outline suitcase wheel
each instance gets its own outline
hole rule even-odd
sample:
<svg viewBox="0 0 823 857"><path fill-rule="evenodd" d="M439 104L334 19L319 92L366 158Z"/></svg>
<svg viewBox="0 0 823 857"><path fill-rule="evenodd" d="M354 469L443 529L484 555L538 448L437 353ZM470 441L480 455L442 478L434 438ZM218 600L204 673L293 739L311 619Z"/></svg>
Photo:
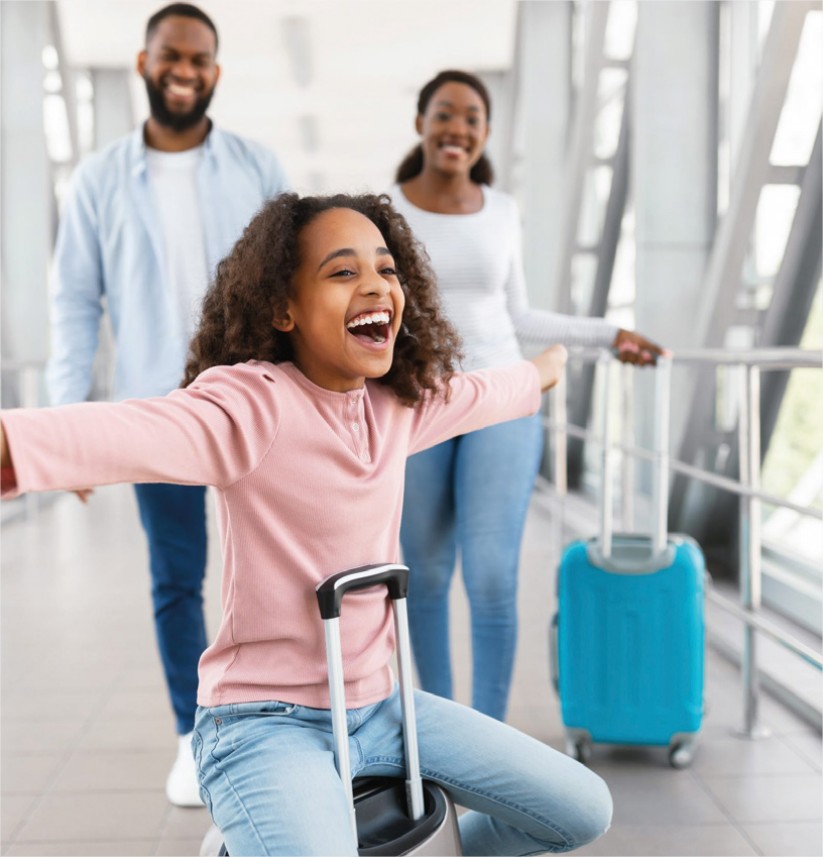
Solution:
<svg viewBox="0 0 823 857"><path fill-rule="evenodd" d="M592 744L590 740L584 737L572 736L566 736L566 754L583 764L587 764L591 756L592 748Z"/></svg>
<svg viewBox="0 0 823 857"><path fill-rule="evenodd" d="M695 741L691 740L682 740L674 743L670 746L668 756L670 765L676 769L682 769L688 767L691 763L693 759L696 747Z"/></svg>

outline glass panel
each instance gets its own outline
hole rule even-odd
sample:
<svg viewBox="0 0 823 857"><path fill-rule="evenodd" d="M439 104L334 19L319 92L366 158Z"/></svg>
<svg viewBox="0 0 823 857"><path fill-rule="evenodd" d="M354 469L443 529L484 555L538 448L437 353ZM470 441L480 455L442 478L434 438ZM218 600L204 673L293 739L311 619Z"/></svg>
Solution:
<svg viewBox="0 0 823 857"><path fill-rule="evenodd" d="M773 144L771 155L772 163L780 165L806 164L810 157L821 114L821 94L823 90L823 52L820 47L823 42L823 12L816 11L807 13L797 55Z"/></svg>
<svg viewBox="0 0 823 857"><path fill-rule="evenodd" d="M46 94L43 100L43 115L47 149L50 161L59 163L69 161L72 155L72 150L65 104L64 100L61 95Z"/></svg>
<svg viewBox="0 0 823 857"><path fill-rule="evenodd" d="M604 41L604 53L608 58L622 60L628 59L632 56L637 18L637 3L629 0L613 0L610 7Z"/></svg>
<svg viewBox="0 0 823 857"><path fill-rule="evenodd" d="M763 466L762 483L764 491L788 499L798 505L823 509L823 437L820 432L823 421L823 374L820 369L798 369L791 373L776 425ZM765 508L763 535L770 543L810 561L819 575L823 574L823 526L821 522L785 509ZM808 348L820 348L823 317L820 289L818 291L801 345Z"/></svg>
<svg viewBox="0 0 823 857"><path fill-rule="evenodd" d="M593 254L576 254L571 261L571 298L575 314L586 315L588 314L596 270L597 260Z"/></svg>
<svg viewBox="0 0 823 857"><path fill-rule="evenodd" d="M792 225L800 194L799 185L767 185L762 189L757 207L754 250L756 265L756 275L758 279L773 278L778 271L784 255L787 240Z"/></svg>
<svg viewBox="0 0 823 857"><path fill-rule="evenodd" d="M621 68L605 68L599 76L597 101L599 110L595 119L593 146L595 156L599 158L612 158L617 148L623 113L627 75L626 70Z"/></svg>
<svg viewBox="0 0 823 857"><path fill-rule="evenodd" d="M581 201L581 212L577 237L579 245L587 247L598 244L601 238L605 209L611 187L612 168L606 164L588 169L584 181L584 186Z"/></svg>

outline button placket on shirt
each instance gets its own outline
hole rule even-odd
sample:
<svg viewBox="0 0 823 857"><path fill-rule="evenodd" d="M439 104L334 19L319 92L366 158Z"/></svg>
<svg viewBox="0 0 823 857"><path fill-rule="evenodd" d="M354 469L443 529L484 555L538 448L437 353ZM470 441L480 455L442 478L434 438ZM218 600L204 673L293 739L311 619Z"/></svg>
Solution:
<svg viewBox="0 0 823 857"><path fill-rule="evenodd" d="M348 395L347 412L347 421L355 452L362 461L370 461L363 400L363 394L352 393Z"/></svg>

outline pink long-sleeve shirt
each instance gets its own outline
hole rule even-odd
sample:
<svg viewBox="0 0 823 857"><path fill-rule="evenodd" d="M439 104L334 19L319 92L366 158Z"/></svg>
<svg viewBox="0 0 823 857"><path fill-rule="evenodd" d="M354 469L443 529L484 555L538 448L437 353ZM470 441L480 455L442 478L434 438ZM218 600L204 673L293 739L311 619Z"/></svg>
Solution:
<svg viewBox="0 0 823 857"><path fill-rule="evenodd" d="M252 362L209 369L188 387L159 398L4 412L3 421L17 477L16 493L128 482L164 482L215 486L223 551L222 620L216 637L200 659L198 702L204 706L275 699L315 707L329 707L322 624L316 602L315 585L334 572L371 563L397 561L405 457L456 435L536 412L541 399L537 369L529 362L452 377L450 400L429 396L412 409L401 404L388 387L372 382L352 392L336 393L315 386L291 363ZM347 598L341 615L347 706L360 707L387 697L392 681L393 624L383 588L355 592Z"/></svg>

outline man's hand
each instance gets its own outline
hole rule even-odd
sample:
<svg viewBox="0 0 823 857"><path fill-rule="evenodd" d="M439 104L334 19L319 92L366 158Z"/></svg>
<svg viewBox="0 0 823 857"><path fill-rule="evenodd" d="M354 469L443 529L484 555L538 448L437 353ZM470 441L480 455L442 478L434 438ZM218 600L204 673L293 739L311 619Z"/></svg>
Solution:
<svg viewBox="0 0 823 857"><path fill-rule="evenodd" d="M658 356L671 356L671 352L635 332L620 328L612 344L617 353L617 357L621 362L639 365L646 365L655 364Z"/></svg>
<svg viewBox="0 0 823 857"><path fill-rule="evenodd" d="M561 378L568 356L566 348L559 344L550 347L531 360L537 368L540 375L541 388L544 392L554 386Z"/></svg>

